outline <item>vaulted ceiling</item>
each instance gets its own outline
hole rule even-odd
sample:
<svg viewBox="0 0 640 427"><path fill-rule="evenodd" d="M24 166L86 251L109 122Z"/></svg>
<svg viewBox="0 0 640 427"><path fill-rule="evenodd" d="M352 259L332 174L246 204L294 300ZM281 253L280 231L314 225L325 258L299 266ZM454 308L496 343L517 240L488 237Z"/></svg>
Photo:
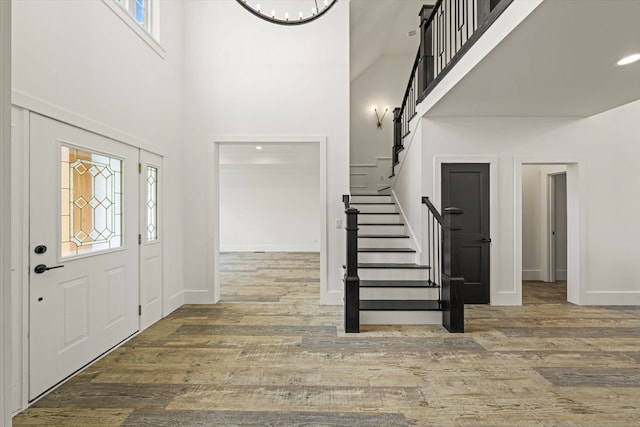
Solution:
<svg viewBox="0 0 640 427"><path fill-rule="evenodd" d="M433 4L435 0L350 0L350 33L351 81L359 75L383 55L416 54L419 44L419 33L412 37L407 36L410 30L417 30L420 22L418 14L424 4Z"/></svg>

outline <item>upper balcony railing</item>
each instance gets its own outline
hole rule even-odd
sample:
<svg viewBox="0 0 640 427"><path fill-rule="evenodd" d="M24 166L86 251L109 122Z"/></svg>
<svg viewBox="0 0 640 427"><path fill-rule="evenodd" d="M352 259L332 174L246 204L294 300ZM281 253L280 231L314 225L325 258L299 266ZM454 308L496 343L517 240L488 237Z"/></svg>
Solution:
<svg viewBox="0 0 640 427"><path fill-rule="evenodd" d="M417 106L434 88L503 12L514 0L439 0L433 5L425 5L420 12L421 21L420 30L421 39L420 46L403 99L401 106L394 110L394 141L392 151L393 164L391 176L395 176L395 166L399 161L399 154L404 148L403 139L411 133L409 124L417 112Z"/></svg>

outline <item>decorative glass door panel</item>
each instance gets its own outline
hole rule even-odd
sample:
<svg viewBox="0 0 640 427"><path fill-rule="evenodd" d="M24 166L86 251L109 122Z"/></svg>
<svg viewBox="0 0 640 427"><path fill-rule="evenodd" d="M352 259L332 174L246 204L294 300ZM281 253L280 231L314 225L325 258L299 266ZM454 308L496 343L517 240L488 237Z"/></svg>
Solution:
<svg viewBox="0 0 640 427"><path fill-rule="evenodd" d="M65 258L78 255L121 247L122 243L122 160L73 147L61 145L61 257Z"/></svg>

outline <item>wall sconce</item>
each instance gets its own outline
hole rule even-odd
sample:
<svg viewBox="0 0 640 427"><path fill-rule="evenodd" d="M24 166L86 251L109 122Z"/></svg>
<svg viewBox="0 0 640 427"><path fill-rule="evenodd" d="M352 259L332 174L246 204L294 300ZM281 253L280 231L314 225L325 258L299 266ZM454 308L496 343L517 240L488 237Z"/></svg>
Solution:
<svg viewBox="0 0 640 427"><path fill-rule="evenodd" d="M371 107L375 113L377 121L377 128L381 130L382 128L383 121L390 107L389 106L385 107L385 109L382 115L382 117L380 117L378 110L376 106Z"/></svg>

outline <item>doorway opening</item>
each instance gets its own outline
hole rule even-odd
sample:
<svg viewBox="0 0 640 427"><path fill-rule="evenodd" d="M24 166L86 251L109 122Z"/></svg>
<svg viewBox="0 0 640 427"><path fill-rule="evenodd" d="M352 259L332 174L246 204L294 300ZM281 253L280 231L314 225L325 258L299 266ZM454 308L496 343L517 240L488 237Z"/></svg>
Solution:
<svg viewBox="0 0 640 427"><path fill-rule="evenodd" d="M569 301L569 231L570 227L568 211L576 209L577 203L569 204L568 179L568 170L573 165L563 164L539 164L523 164L521 169L522 221L521 245L522 255L522 291L523 303L562 302ZM577 288L574 278L571 284L574 296Z"/></svg>
<svg viewBox="0 0 640 427"><path fill-rule="evenodd" d="M325 142L320 138L272 139L266 138L236 139L214 142L214 208L212 236L213 282L214 301L277 302L297 286L303 287L317 304L322 298L322 293L326 286L326 171Z"/></svg>

